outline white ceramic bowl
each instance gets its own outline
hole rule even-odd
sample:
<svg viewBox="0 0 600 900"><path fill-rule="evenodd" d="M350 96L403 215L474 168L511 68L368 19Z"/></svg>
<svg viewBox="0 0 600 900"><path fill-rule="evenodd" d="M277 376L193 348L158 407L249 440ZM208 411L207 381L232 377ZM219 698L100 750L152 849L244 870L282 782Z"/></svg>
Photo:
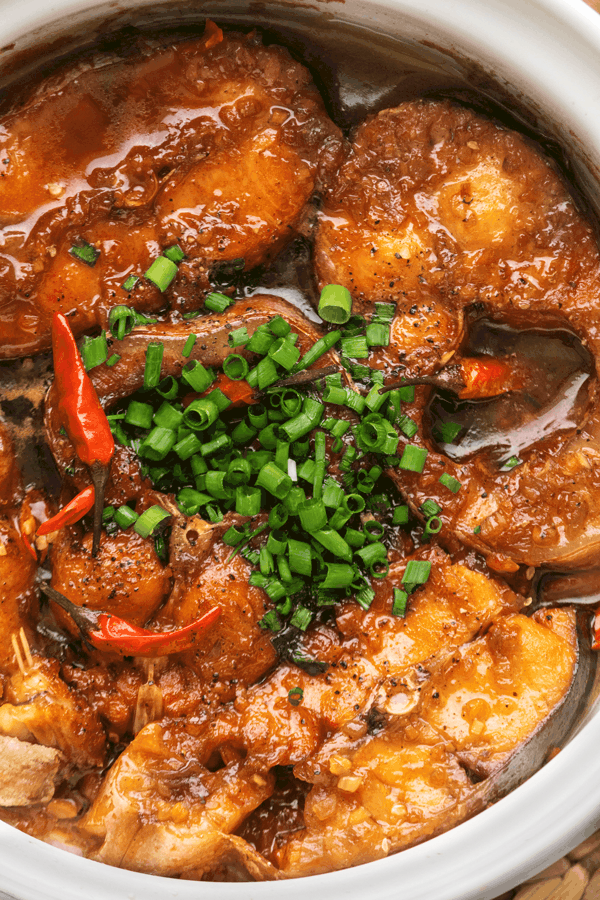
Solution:
<svg viewBox="0 0 600 900"><path fill-rule="evenodd" d="M115 27L128 22L132 8L144 22L209 17L221 20L226 9L229 19L283 24L291 14L304 25L342 31L345 23L395 39L410 39L449 54L460 66L464 60L474 61L480 74L489 73L499 86L524 103L532 117L564 147L594 206L600 205L600 17L579 0L311 0L290 5L285 0L256 4L251 0L233 0L225 6L218 0L155 3L145 0L0 0L0 75L8 76L21 50L90 41L107 20ZM65 853L0 823L0 897L22 900L195 900L200 894L207 900L305 900L307 893L316 900L389 900L489 900L546 866L600 826L600 710L591 709L579 731L560 754L522 786L488 810L443 835L391 858L350 870L288 882L249 884L199 884L143 875L106 866Z"/></svg>

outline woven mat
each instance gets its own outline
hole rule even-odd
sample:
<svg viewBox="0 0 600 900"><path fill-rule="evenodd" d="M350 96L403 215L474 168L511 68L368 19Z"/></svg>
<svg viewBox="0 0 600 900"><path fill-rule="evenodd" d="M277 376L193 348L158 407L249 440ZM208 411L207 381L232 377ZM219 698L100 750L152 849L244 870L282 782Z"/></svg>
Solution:
<svg viewBox="0 0 600 900"><path fill-rule="evenodd" d="M520 886L500 896L495 900L600 900L600 831L598 831L568 854L549 867Z"/></svg>

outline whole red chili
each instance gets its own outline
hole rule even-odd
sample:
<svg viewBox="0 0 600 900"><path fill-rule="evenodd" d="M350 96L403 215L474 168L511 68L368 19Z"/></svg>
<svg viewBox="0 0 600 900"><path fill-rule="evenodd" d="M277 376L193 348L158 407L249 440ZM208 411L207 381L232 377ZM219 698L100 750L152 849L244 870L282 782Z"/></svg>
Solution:
<svg viewBox="0 0 600 900"><path fill-rule="evenodd" d="M80 460L90 467L92 479L95 488L94 527L92 554L97 555L101 531L104 494L111 460L114 454L115 445L108 421L99 401L96 391L86 371L68 321L63 314L56 312L53 317L52 334L55 380L58 392L61 420Z"/></svg>
<svg viewBox="0 0 600 900"><path fill-rule="evenodd" d="M95 490L92 484L79 493L55 515L41 524L37 530L37 534L42 536L61 529L75 523L85 516L93 508L95 497Z"/></svg>
<svg viewBox="0 0 600 900"><path fill-rule="evenodd" d="M136 656L159 657L192 649L201 635L216 622L221 613L221 608L217 606L212 608L199 619L184 627L172 632L153 632L132 624L121 618L103 611L96 611L78 606L49 585L44 584L41 589L52 601L56 603L69 614L79 629L84 639L98 649L114 651L126 656Z"/></svg>
<svg viewBox="0 0 600 900"><path fill-rule="evenodd" d="M99 630L89 631L88 640L98 649L108 649L127 655L154 657L164 656L193 648L199 636L205 632L220 616L221 610L218 606L212 608L203 616L189 625L175 631L158 633L137 627L118 617L104 613L100 615L98 622Z"/></svg>

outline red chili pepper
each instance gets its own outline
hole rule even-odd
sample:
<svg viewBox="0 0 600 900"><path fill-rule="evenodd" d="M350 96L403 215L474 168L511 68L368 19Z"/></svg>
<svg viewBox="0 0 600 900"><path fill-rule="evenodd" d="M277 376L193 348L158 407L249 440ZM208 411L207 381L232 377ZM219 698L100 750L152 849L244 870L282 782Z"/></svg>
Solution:
<svg viewBox="0 0 600 900"><path fill-rule="evenodd" d="M159 657L193 648L199 636L207 630L220 616L221 608L217 606L208 611L204 616L189 625L175 631L159 633L149 631L131 624L121 618L105 613L101 614L98 621L99 631L89 631L89 640L96 648L115 650L125 655Z"/></svg>
<svg viewBox="0 0 600 900"><path fill-rule="evenodd" d="M107 418L101 406L95 389L86 371L74 337L66 317L56 311L53 318L52 334L55 380L58 392L60 409L64 426L75 447L79 459L90 467L97 462L108 466L114 453L115 444Z"/></svg>
<svg viewBox="0 0 600 900"><path fill-rule="evenodd" d="M259 402L253 396L254 391L245 380L237 381L231 379L221 371L217 376L216 382L211 386L210 391L218 387L226 397L232 401L232 407L238 407L244 405L250 405Z"/></svg>
<svg viewBox="0 0 600 900"><path fill-rule="evenodd" d="M216 388L219 388L226 397L232 401L232 406L236 407L255 404L261 402L253 396L255 392L245 380L239 381L235 381L231 379L222 372L219 372L215 381L208 389L201 394L195 393L191 393L182 398L182 402L185 409L194 399L206 396Z"/></svg>
<svg viewBox="0 0 600 900"><path fill-rule="evenodd" d="M593 624L594 640L592 646L592 650L600 650L600 607L598 607L595 612L595 616Z"/></svg>
<svg viewBox="0 0 600 900"><path fill-rule="evenodd" d="M90 485L78 494L65 506L55 515L41 524L37 531L37 535L45 535L63 528L75 523L85 516L92 508L94 504L95 492L93 485Z"/></svg>
<svg viewBox="0 0 600 900"><path fill-rule="evenodd" d="M23 532L21 532L21 538L25 547L36 562L38 561L37 551L36 550L30 541L27 535Z"/></svg>
<svg viewBox="0 0 600 900"><path fill-rule="evenodd" d="M80 460L90 467L95 490L93 556L97 554L101 530L104 495L111 460L114 454L115 445L108 421L99 401L96 391L86 371L68 321L62 313L55 312L52 325L52 339L55 377L59 401L59 407L63 424Z"/></svg>
<svg viewBox="0 0 600 900"><path fill-rule="evenodd" d="M480 358L463 358L460 363L460 373L465 385L464 389L460 390L459 395L461 399L481 399L495 396L522 387L523 383L523 374L519 367L508 361Z"/></svg>

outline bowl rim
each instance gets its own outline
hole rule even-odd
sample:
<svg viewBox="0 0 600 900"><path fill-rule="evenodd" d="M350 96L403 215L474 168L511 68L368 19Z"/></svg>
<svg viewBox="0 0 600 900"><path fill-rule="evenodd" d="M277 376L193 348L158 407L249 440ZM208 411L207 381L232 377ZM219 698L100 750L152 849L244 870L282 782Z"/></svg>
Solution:
<svg viewBox="0 0 600 900"><path fill-rule="evenodd" d="M272 900L285 891L288 900L305 900L307 886L319 899L346 900L362 895L377 900L400 896L407 900L487 900L539 871L600 826L600 754L594 753L600 742L600 714L598 710L560 753L517 790L473 818L424 843L383 860L350 869L283 882L240 883L201 883L206 900ZM314 0L315 8L326 10L330 23L347 18L369 28L376 9L380 27L402 18L408 32L436 33L438 44L478 58L499 80L529 99L543 116L550 116L563 140L568 143L585 181L600 194L600 93L593 73L600 75L600 16L581 0L473 0L349 0L333 3ZM0 822L1 897L37 900L125 900L144 896L144 900L196 900L199 884L117 869L70 854ZM43 23L63 22L76 13L85 16L113 6L112 0L29 0L0 0L0 53ZM218 19L216 0L207 0L207 13ZM148 6L153 0L137 0Z"/></svg>

